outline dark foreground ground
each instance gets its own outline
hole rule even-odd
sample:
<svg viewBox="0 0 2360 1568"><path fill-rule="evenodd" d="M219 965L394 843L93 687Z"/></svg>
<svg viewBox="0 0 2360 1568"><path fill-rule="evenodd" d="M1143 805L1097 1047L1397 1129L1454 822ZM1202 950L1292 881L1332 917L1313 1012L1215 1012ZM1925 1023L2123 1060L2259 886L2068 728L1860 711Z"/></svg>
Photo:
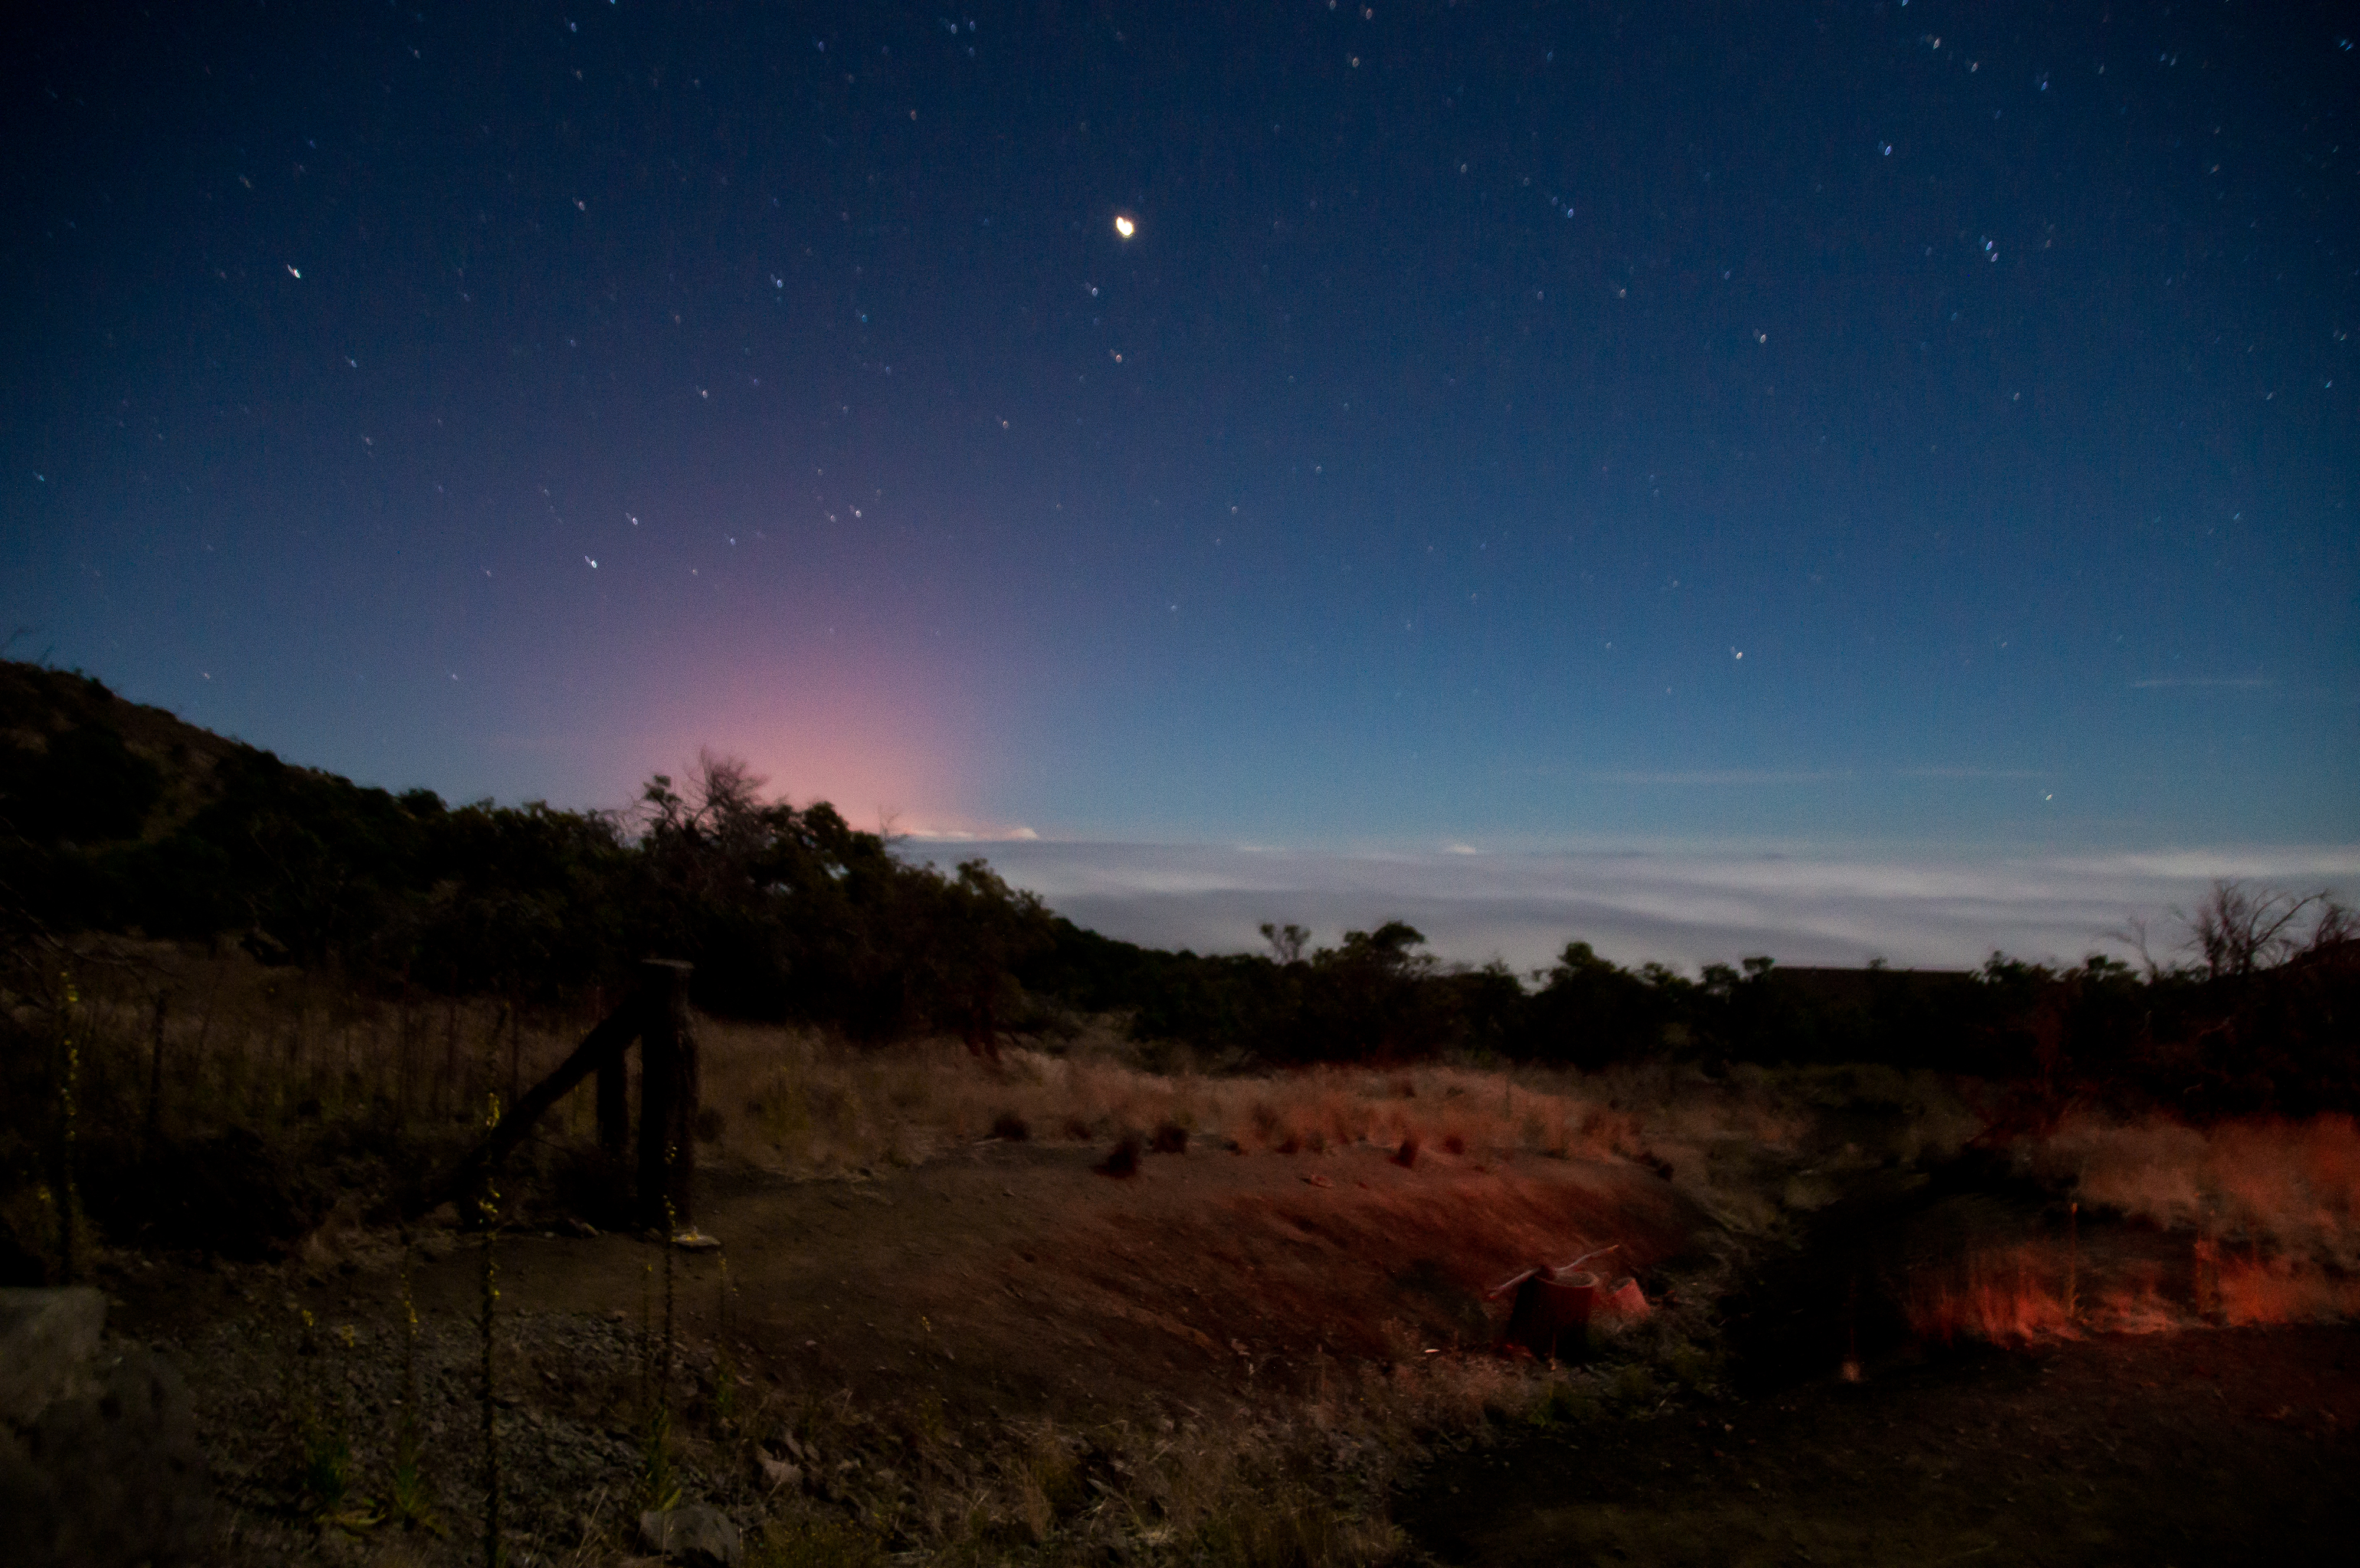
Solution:
<svg viewBox="0 0 2360 1568"><path fill-rule="evenodd" d="M1513 1445L1448 1454L1399 1498L1395 1517L1430 1561L1451 1565L1720 1563L2308 1564L2360 1561L2360 1328L2287 1328L2110 1336L2027 1352L1983 1351L1933 1360L1852 1385L1830 1379L1756 1400L1542 1434Z"/></svg>

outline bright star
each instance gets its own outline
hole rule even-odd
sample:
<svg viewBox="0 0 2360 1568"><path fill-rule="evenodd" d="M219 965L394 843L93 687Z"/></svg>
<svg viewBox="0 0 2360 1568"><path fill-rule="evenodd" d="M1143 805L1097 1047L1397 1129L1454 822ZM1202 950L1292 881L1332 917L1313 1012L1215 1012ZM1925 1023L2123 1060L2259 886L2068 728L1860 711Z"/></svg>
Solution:
<svg viewBox="0 0 2360 1568"><path fill-rule="evenodd" d="M1115 230L1120 238L1127 240L1135 234L1135 224L1132 219L1126 215L1118 214L1114 220Z"/></svg>

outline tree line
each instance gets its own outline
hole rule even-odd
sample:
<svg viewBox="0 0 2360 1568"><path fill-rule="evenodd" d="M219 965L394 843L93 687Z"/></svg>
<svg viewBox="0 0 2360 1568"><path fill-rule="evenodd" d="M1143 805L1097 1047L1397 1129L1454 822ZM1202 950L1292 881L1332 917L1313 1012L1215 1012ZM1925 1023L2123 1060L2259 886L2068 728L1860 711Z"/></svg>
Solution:
<svg viewBox="0 0 2360 1568"><path fill-rule="evenodd" d="M1765 956L1706 965L1693 977L1657 963L1622 967L1575 940L1549 967L1521 977L1499 963L1475 968L1437 963L1416 931L1396 920L1314 950L1299 927L1264 927L1267 953L1202 956L1140 949L1056 921L1056 945L1029 971L1045 986L1095 1008L1129 1008L1142 1037L1186 1041L1216 1059L1285 1062L1404 1060L1447 1053L1590 1070L1644 1062L1685 1063L1714 1075L1734 1065L1874 1062L1975 1075L2017 1085L2010 1116L2051 1116L2074 1104L2145 1105L2197 1116L2360 1110L2360 949L2348 911L2326 894L2285 895L2223 881L2189 917L2186 958L2134 964L2094 953L2077 964L2038 964L1996 953L1972 972L1787 970Z"/></svg>
<svg viewBox="0 0 2360 1568"><path fill-rule="evenodd" d="M447 803L432 792L372 789L217 737L199 789L125 742L121 702L86 679L10 665L0 696L44 702L45 745L0 745L0 898L22 931L104 931L240 944L264 961L336 968L361 984L556 1001L617 985L642 956L693 961L696 1004L717 1014L825 1025L865 1040L951 1031L982 1051L1094 1014L1116 1014L1136 1040L1185 1046L1207 1065L1401 1061L1443 1055L1579 1067L1666 1060L1717 1073L1736 1062L1886 1062L2035 1083L2050 1105L2081 1094L2236 1110L2360 1109L2360 952L2347 911L2324 893L2292 897L2223 883L2191 917L2182 960L2038 964L1997 954L1973 973L1791 971L1760 956L1686 975L1656 963L1624 968L1575 940L1543 971L1444 964L1408 923L1387 920L1322 948L1299 926L1265 925L1263 953L1209 954L1149 949L1078 928L974 858L947 871L907 858L883 835L853 828L830 806L770 800L741 762L707 756L693 778L655 777L627 812Z"/></svg>

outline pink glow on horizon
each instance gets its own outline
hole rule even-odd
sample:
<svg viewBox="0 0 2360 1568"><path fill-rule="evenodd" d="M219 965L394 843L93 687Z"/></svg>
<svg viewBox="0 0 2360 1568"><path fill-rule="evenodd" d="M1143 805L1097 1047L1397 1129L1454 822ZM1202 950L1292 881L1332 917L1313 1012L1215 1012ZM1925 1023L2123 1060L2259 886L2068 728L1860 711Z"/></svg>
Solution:
<svg viewBox="0 0 2360 1568"><path fill-rule="evenodd" d="M852 675L805 667L790 678L747 670L705 687L635 736L634 749L676 779L693 772L700 750L742 758L765 782L764 794L801 806L828 800L853 827L928 840L988 840L1032 836L1029 830L986 821L971 803L979 768L960 754L958 726L945 719L959 705L944 700L935 672L917 669Z"/></svg>

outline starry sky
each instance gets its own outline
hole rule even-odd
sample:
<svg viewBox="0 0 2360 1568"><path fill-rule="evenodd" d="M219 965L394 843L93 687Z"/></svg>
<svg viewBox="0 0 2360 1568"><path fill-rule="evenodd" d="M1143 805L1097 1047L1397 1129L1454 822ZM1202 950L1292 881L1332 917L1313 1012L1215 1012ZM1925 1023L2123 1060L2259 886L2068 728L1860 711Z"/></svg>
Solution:
<svg viewBox="0 0 2360 1568"><path fill-rule="evenodd" d="M2005 911L2096 866L2176 868L2116 907L2241 866L2333 881L2360 866L2360 8L2295 4L1878 4L1009 5L277 4L53 7L5 63L0 596L11 646L290 757L390 787L612 807L707 746L747 757L778 791L929 840L962 838L1117 934L1251 945L1253 920L1316 912L1324 936L1449 886L1437 946L1524 958L1562 942L1612 866L1707 866L1757 944L1809 927L1826 867L1866 866L1808 956L1887 941L1928 962L2041 936ZM1741 937L1665 876L1629 939L1677 956ZM1896 877L1941 906L1915 937L1872 912Z"/></svg>

